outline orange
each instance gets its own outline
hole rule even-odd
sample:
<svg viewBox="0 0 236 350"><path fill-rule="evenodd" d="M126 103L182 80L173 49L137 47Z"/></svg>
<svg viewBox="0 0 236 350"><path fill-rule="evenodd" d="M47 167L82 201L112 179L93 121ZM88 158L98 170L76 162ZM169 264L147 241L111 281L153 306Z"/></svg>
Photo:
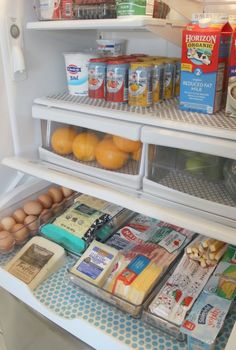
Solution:
<svg viewBox="0 0 236 350"><path fill-rule="evenodd" d="M72 153L72 144L77 134L77 132L71 127L63 127L56 129L53 133L51 139L51 146L53 150L57 153L61 155L67 155L71 153Z"/></svg>
<svg viewBox="0 0 236 350"><path fill-rule="evenodd" d="M138 150L133 152L132 155L132 159L138 161L140 161L141 157L141 154L142 148L141 146Z"/></svg>
<svg viewBox="0 0 236 350"><path fill-rule="evenodd" d="M113 141L116 146L122 151L129 153L130 152L134 152L138 150L141 146L141 142L139 141L135 141L131 140L118 136L113 136Z"/></svg>
<svg viewBox="0 0 236 350"><path fill-rule="evenodd" d="M97 146L99 142L99 138L97 137L95 133L89 132L82 132L75 138L72 147L74 156L79 160L84 161L91 161L95 160L95 151Z"/></svg>
<svg viewBox="0 0 236 350"><path fill-rule="evenodd" d="M107 169L114 170L122 168L126 163L128 159L128 154L118 149L114 143L113 142L111 138L104 138L98 145L96 149L96 158L99 164L103 167Z"/></svg>

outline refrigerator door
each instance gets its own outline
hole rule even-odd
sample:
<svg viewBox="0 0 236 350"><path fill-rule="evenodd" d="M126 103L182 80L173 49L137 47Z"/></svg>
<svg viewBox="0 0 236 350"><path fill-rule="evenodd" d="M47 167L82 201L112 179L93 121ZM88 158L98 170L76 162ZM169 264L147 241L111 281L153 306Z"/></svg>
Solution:
<svg viewBox="0 0 236 350"><path fill-rule="evenodd" d="M58 350L62 350L66 349L73 350L92 350L92 348L56 326L38 313L34 313L31 309L8 293L0 288L0 350L39 350L44 349L46 350L54 348Z"/></svg>

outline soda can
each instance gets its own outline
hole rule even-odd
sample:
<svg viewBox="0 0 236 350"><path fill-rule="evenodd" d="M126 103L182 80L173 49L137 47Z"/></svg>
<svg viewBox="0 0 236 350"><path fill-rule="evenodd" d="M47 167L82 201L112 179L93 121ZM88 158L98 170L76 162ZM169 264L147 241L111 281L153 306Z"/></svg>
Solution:
<svg viewBox="0 0 236 350"><path fill-rule="evenodd" d="M128 76L129 64L125 59L122 59L118 60L112 60L107 62L107 80L106 84L107 88L106 100L110 102L116 102L123 103L128 101Z"/></svg>
<svg viewBox="0 0 236 350"><path fill-rule="evenodd" d="M105 99L106 95L106 72L107 66L106 59L98 58L93 58L95 59L90 59L89 63L88 72L88 94L90 98L97 99Z"/></svg>
<svg viewBox="0 0 236 350"><path fill-rule="evenodd" d="M152 104L152 78L153 64L150 62L134 62L136 63L131 63L129 73L129 91L128 102L130 106L136 106L147 107Z"/></svg>

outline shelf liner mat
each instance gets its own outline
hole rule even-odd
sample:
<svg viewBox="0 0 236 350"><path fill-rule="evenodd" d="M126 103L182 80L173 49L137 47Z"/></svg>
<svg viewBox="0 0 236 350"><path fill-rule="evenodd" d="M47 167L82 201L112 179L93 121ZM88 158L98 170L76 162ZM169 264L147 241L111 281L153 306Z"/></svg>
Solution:
<svg viewBox="0 0 236 350"><path fill-rule="evenodd" d="M76 157L72 154L69 155L60 157L70 160L79 164L90 166L90 167L102 169L108 171L112 171L116 173L120 173L130 175L139 175L140 161L137 161L130 159L128 161L124 166L119 169L113 170L107 169L101 166L96 160L92 161L83 161L76 159ZM52 152L53 154L57 154L56 152L52 151L53 150L49 147L44 147L46 150ZM56 162L53 161L51 162L56 164ZM78 167L78 171L80 170Z"/></svg>
<svg viewBox="0 0 236 350"><path fill-rule="evenodd" d="M223 181L213 182L208 181L204 179L198 178L190 175L183 171L170 171L169 174L162 178L159 182L162 185L187 194L198 197L203 199L232 207L236 207L236 202L232 199L230 195L227 191L224 185Z"/></svg>
<svg viewBox="0 0 236 350"><path fill-rule="evenodd" d="M158 119L163 120L199 125L199 126L233 131L236 130L236 118L230 118L225 116L225 112L223 110L212 115L203 114L203 113L183 111L179 109L178 103L177 99L168 100L161 103L161 104L149 107L138 107L130 106L127 104L119 104L112 102L107 102L103 100L92 99L88 97L70 95L66 90L60 93L47 96L49 102L57 101L64 102L68 103L68 108L70 104L79 105L79 104L97 107L100 108L126 112L140 114L157 117Z"/></svg>
<svg viewBox="0 0 236 350"><path fill-rule="evenodd" d="M35 298L48 308L59 316L67 319L82 318L94 326L127 345L132 349L137 350L187 350L187 344L183 342L179 342L165 334L145 324L140 320L134 319L116 308L91 296L79 288L67 283L67 269L73 265L75 260L68 256L66 265L53 275L34 291ZM226 344L236 318L236 308L234 304L233 309L225 324L224 330L217 342L216 350L223 350ZM2 267L14 256L15 252L5 255L0 255L0 266Z"/></svg>

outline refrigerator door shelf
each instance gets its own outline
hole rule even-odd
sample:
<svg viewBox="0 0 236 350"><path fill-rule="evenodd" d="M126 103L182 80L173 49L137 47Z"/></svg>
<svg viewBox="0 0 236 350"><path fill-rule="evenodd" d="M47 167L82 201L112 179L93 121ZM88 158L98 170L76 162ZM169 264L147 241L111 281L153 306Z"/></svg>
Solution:
<svg viewBox="0 0 236 350"><path fill-rule="evenodd" d="M124 186L119 186L81 174L65 169L47 164L37 160L33 160L17 157L4 159L3 163L10 167L24 172L31 175L75 190L90 195L112 202L118 205L125 206L126 208L158 219L203 234L232 244L236 244L235 228L221 224L221 223L212 221L212 216L209 218L202 217L200 210L190 213L185 210L185 206L178 206L159 197L159 204L148 199L145 199L145 195L141 190L136 191Z"/></svg>
<svg viewBox="0 0 236 350"><path fill-rule="evenodd" d="M209 136L213 138L220 139L236 140L236 118L229 118L224 116L224 111L221 111L212 116L201 114L201 113L181 111L178 106L178 101L174 99L162 103L156 106L148 108L136 107L129 107L128 105L107 103L106 101L99 101L91 99L87 97L80 97L71 95L66 91L59 93L50 95L47 97L36 98L34 101L35 104L71 111L92 115L138 123L145 125L150 125L167 129L183 131L187 133ZM34 116L40 119L40 116ZM65 121L65 119L60 121Z"/></svg>

